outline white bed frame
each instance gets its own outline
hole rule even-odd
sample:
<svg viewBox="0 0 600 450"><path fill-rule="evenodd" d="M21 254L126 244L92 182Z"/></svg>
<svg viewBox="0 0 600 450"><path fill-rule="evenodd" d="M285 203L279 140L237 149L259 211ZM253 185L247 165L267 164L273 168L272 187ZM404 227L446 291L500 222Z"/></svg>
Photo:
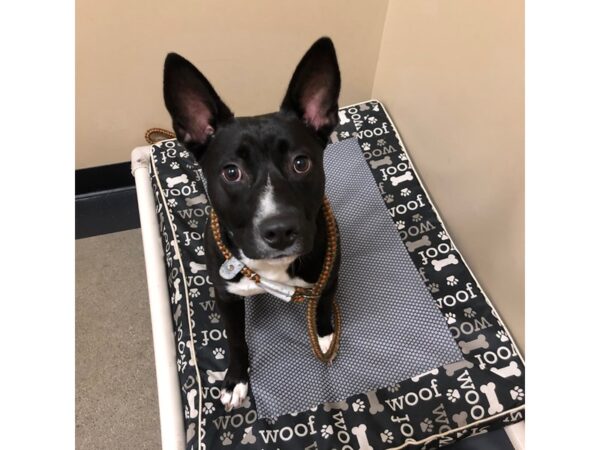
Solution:
<svg viewBox="0 0 600 450"><path fill-rule="evenodd" d="M136 147L131 154L131 170L135 179L142 234L150 307L155 361L158 395L160 419L162 450L185 450L184 420L176 362L176 349L174 343L174 334L164 262L164 257L150 176L150 156L151 146ZM507 426L505 430L515 450L524 450L524 421Z"/></svg>

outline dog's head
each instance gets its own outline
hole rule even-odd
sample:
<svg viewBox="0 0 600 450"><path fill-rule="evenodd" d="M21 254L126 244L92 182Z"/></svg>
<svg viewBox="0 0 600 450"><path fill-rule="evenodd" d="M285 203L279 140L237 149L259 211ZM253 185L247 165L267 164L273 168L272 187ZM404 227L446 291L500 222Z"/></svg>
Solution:
<svg viewBox="0 0 600 450"><path fill-rule="evenodd" d="M323 152L329 135L338 122L338 99L340 88L340 75L334 47L330 39L321 37L306 53L295 70L279 111L261 116L236 118L208 81L189 61L173 52L166 57L164 72L164 101L173 121L173 127L179 141L196 156L207 182L207 188L211 203L234 244L250 259L267 259L298 256L312 250L317 218L324 194Z"/></svg>

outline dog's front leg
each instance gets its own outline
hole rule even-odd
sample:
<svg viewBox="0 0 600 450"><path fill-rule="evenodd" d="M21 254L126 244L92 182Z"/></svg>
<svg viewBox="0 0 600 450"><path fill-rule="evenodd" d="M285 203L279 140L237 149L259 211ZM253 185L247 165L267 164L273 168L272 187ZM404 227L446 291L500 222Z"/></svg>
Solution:
<svg viewBox="0 0 600 450"><path fill-rule="evenodd" d="M221 393L221 402L224 404L226 411L241 406L248 393L248 350L245 338L245 311L244 298L232 294L226 293L217 293L217 304L218 308L221 313L228 340L229 350L229 367L223 382Z"/></svg>
<svg viewBox="0 0 600 450"><path fill-rule="evenodd" d="M316 318L317 331L319 344L322 352L326 354L333 340L333 336L336 331L333 325L333 303L337 287L340 259L339 250L338 252L329 279L325 286L317 305ZM338 247L339 249L339 240Z"/></svg>
<svg viewBox="0 0 600 450"><path fill-rule="evenodd" d="M335 289L335 285L330 289L328 289L323 292L318 302L316 314L316 320L318 339L319 345L323 353L327 353L328 350L333 340L334 333L335 331L332 322L332 313L333 307L332 303L334 299Z"/></svg>

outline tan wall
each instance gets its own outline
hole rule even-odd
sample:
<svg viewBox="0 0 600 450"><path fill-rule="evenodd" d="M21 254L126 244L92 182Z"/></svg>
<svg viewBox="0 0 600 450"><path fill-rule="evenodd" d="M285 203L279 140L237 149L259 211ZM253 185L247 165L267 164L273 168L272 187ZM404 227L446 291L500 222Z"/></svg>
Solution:
<svg viewBox="0 0 600 450"><path fill-rule="evenodd" d="M136 146L144 144L143 136L146 129L155 126L170 127L170 121L163 105L162 94L162 66L166 52L175 51L195 62L238 116L269 112L277 109L296 64L314 40L323 35L331 36L337 47L343 79L341 104L355 103L370 97L387 5L387 1L367 2L360 0L302 0L226 0L147 0L143 2L131 0L76 0L76 168L80 168L127 161L131 150Z"/></svg>
<svg viewBox="0 0 600 450"><path fill-rule="evenodd" d="M383 101L394 120L413 159L459 248L522 348L524 344L524 13L522 0L390 0L372 95Z"/></svg>

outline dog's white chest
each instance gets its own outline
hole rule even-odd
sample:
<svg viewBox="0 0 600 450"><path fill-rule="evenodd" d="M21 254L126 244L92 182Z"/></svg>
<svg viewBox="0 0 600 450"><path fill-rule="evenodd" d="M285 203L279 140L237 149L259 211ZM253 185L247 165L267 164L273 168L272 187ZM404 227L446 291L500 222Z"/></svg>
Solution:
<svg viewBox="0 0 600 450"><path fill-rule="evenodd" d="M289 265L293 262L294 258L282 258L275 260L254 260L243 257L241 259L246 266L266 279L293 286L309 287L313 286L302 279L297 277L291 278L287 272ZM265 293L264 289L260 287L253 281L244 276L239 282L228 282L226 289L232 294L242 296L250 296Z"/></svg>

